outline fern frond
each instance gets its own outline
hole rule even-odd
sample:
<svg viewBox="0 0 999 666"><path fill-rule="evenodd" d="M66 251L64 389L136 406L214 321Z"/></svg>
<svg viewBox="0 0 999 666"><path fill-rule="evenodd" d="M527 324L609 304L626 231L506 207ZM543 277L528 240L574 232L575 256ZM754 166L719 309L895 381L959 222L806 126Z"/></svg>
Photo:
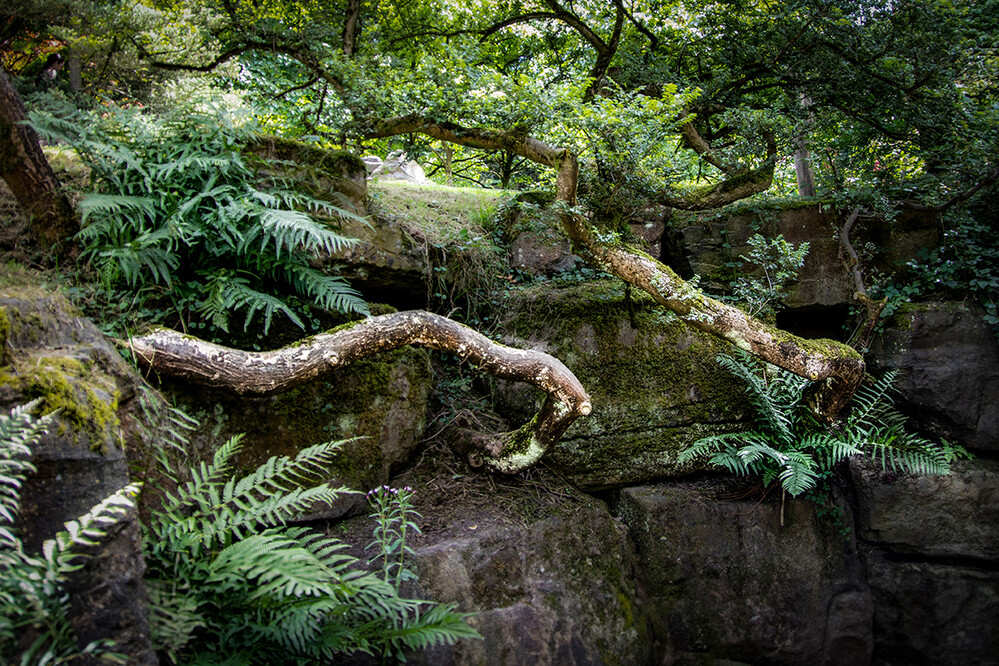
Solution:
<svg viewBox="0 0 999 666"><path fill-rule="evenodd" d="M128 511L135 508L134 499L138 494L142 484L132 483L120 489L97 504L88 513L64 524L64 529L43 544L42 552L44 557L60 575L80 569L79 559L83 556L82 549L95 545L109 533L109 529L121 521Z"/></svg>
<svg viewBox="0 0 999 666"><path fill-rule="evenodd" d="M783 469L778 476L784 490L795 497L807 491L815 485L817 478L816 462L810 455L797 451L792 451L785 454Z"/></svg>
<svg viewBox="0 0 999 666"><path fill-rule="evenodd" d="M454 605L446 604L436 604L411 618L397 628L389 629L385 632L386 641L398 652L402 649L422 650L438 644L450 644L462 639L481 638L478 632L468 624L467 620L471 615L454 612Z"/></svg>
<svg viewBox="0 0 999 666"><path fill-rule="evenodd" d="M792 416L796 403L788 405L780 403L766 382L753 371L754 360L747 354L737 349L735 356L718 355L717 360L720 365L745 383L745 390L755 410L756 425L759 430L769 433L782 444L790 444L794 439L792 428Z"/></svg>
<svg viewBox="0 0 999 666"><path fill-rule="evenodd" d="M313 219L309 214L298 211L266 208L261 208L258 214L261 228L265 232L261 242L261 251L268 245L273 244L276 257L280 259L282 252L291 252L300 248L307 250L324 250L333 254L356 244L356 240L345 237Z"/></svg>
<svg viewBox="0 0 999 666"><path fill-rule="evenodd" d="M299 294L310 297L321 307L329 311L361 314L366 316L370 314L368 307L358 291L349 286L342 278L327 275L318 270L303 264L290 262L275 269L283 275L284 280L292 285Z"/></svg>
<svg viewBox="0 0 999 666"><path fill-rule="evenodd" d="M20 506L20 489L27 475L35 471L34 465L28 460L31 449L48 429L56 413L52 413L37 419L30 413L41 404L42 399L37 399L22 406L15 407L8 415L0 414L0 548L17 546L20 542L10 528L15 522Z"/></svg>
<svg viewBox="0 0 999 666"><path fill-rule="evenodd" d="M356 440L341 440L317 444L299 451L294 458L284 457L272 457L249 475L241 479L234 487L234 495L243 495L252 491L268 493L286 490L313 482L329 475L331 463L339 453L342 446Z"/></svg>
<svg viewBox="0 0 999 666"><path fill-rule="evenodd" d="M230 311L245 310L244 321L244 329L248 330L256 313L262 311L264 318L264 333L268 332L274 313L281 313L301 329L305 330L305 325L296 313L280 298L252 288L248 279L223 272L213 277L210 286L211 293L209 299L201 302L198 312L209 317L224 330L228 330L227 324Z"/></svg>
<svg viewBox="0 0 999 666"><path fill-rule="evenodd" d="M875 421L880 412L892 404L890 394L897 372L893 370L886 373L871 386L862 385L855 394L851 404L851 411L849 417L849 423L859 425L868 424Z"/></svg>
<svg viewBox="0 0 999 666"><path fill-rule="evenodd" d="M88 226L92 217L97 216L107 219L121 220L132 216L139 215L148 220L154 219L157 213L157 201L153 197L147 196L112 194L90 194L83 198L79 205L82 214L81 219L82 229L78 235L78 239L85 241L92 241L98 234L103 235L109 232L109 228L105 226ZM133 221L128 225L135 229L141 229L142 225L137 221Z"/></svg>
<svg viewBox="0 0 999 666"><path fill-rule="evenodd" d="M883 470L890 469L894 472L906 472L930 475L944 475L950 472L951 465L945 450L920 437L912 435L894 427L875 428L868 436L865 449L869 449L869 455L876 461L880 461Z"/></svg>
<svg viewBox="0 0 999 666"><path fill-rule="evenodd" d="M335 591L330 582L330 570L310 550L299 545L297 539L307 531L300 528L294 529L267 530L250 536L223 549L209 566L208 583L219 586L222 593L229 589L244 588L248 581L254 586L249 599L267 599L272 601L313 596L333 596Z"/></svg>
<svg viewBox="0 0 999 666"><path fill-rule="evenodd" d="M177 657L180 652L192 639L198 629L206 626L207 620L201 610L197 592L189 589L178 589L178 581L166 581L148 576L145 581L150 601L150 627L151 637L154 647L167 653L174 663L178 663Z"/></svg>

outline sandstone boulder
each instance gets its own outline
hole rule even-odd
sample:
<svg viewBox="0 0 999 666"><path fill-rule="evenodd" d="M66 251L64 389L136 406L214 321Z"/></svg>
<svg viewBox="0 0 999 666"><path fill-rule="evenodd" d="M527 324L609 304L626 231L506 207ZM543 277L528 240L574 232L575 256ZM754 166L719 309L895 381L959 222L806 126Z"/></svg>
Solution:
<svg viewBox="0 0 999 666"><path fill-rule="evenodd" d="M425 173L421 166L414 160L410 160L404 151L397 150L390 153L379 166L371 171L371 177L389 180L403 180L418 183L422 183L427 181Z"/></svg>
<svg viewBox="0 0 999 666"><path fill-rule="evenodd" d="M879 371L895 370L899 372L895 385L901 395L900 407L911 416L917 427L939 437L944 437L968 447L992 451L999 449L999 361L999 344L990 325L983 320L981 310L963 302L944 302L909 305L896 313L889 328L872 345L869 361L872 368Z"/></svg>
<svg viewBox="0 0 999 666"><path fill-rule="evenodd" d="M706 481L626 488L617 495L616 512L628 526L637 551L639 584L646 596L663 663L689 664L742 662L776 664L867 664L873 649L873 603L852 539L840 533L827 521L818 520L813 506L806 500L725 499L741 493L728 482Z"/></svg>

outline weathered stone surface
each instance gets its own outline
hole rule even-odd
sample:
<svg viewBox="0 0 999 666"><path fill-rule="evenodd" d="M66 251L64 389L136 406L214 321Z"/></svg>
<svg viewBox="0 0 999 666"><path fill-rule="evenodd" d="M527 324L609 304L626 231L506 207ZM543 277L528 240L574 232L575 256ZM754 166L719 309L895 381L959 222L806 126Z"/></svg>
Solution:
<svg viewBox="0 0 999 666"><path fill-rule="evenodd" d="M856 514L858 537L894 552L939 557L971 558L990 561L999 561L999 462L979 459L955 462L952 473L946 476L896 475L882 471L879 465L869 461L851 459L850 470L856 497Z"/></svg>
<svg viewBox="0 0 999 666"><path fill-rule="evenodd" d="M726 264L749 252L748 238L757 232L770 239L779 233L795 245L807 241L810 248L798 282L791 289L784 303L787 307L824 306L852 303L854 290L853 283L841 260L837 231L844 221L843 216L832 210L821 210L817 203L801 206L757 212L722 211L697 217L683 216L673 223L683 225L682 231L691 269L710 283L725 288L733 275ZM879 254L867 268L890 269L914 257L921 247L935 247L938 242L938 232L933 216L906 211L890 224L878 221L860 221L851 236L854 247L863 247L866 242L874 241L880 249Z"/></svg>
<svg viewBox="0 0 999 666"><path fill-rule="evenodd" d="M427 274L429 270L425 248L405 232L403 228L396 220L374 215L365 223L351 219L344 219L340 225L342 234L359 241L332 256L332 261L338 266L339 274L346 278L351 284L362 291L368 299L406 305L425 302L427 297Z"/></svg>
<svg viewBox="0 0 999 666"><path fill-rule="evenodd" d="M527 231L520 233L510 245L509 254L511 266L531 275L542 275L570 269L575 265L576 259L572 253L568 240L548 228L535 231Z"/></svg>
<svg viewBox="0 0 999 666"><path fill-rule="evenodd" d="M27 551L37 551L45 540L130 481L122 436L122 422L127 419L127 403L134 395L139 378L88 320L82 318L62 297L35 287L19 286L0 289L0 344L5 349L0 361L0 408L4 411L42 397L41 412L61 409L55 424L34 448L32 460L38 471L27 479L22 489L19 524ZM133 512L94 552L86 567L70 576L67 585L72 605L70 619L81 641L110 637L117 645L117 650L129 656L129 663L157 664L148 635L148 603L141 577L145 567L141 555L138 521Z"/></svg>
<svg viewBox="0 0 999 666"><path fill-rule="evenodd" d="M423 168L414 160L410 160L405 152L397 150L390 153L379 166L371 171L371 177L389 180L403 180L411 182L422 183L427 181Z"/></svg>
<svg viewBox="0 0 999 666"><path fill-rule="evenodd" d="M649 664L649 638L631 577L632 562L624 528L610 516L604 504L593 501L584 506L566 507L566 515L548 517L532 524L515 524L495 509L477 511L444 531L422 539L416 553L421 589L436 601L458 604L458 610L477 613L469 622L482 634L483 640L463 641L454 646L429 650L421 659L432 665L548 665ZM497 493L497 506L505 499L503 492Z"/></svg>
<svg viewBox="0 0 999 666"><path fill-rule="evenodd" d="M770 664L866 664L872 649L872 601L852 539L837 532L829 523L818 520L809 501L788 499L784 506L777 500L742 499L727 501L717 497L732 490L731 485L716 480L629 488L620 491L615 510L629 527L637 551L639 580L647 600L663 663L704 663L716 658Z"/></svg>
<svg viewBox="0 0 999 666"><path fill-rule="evenodd" d="M893 326L874 342L868 358L871 367L879 371L899 370L895 385L902 397L898 405L910 415L919 428L969 447L993 451L999 449L999 344L990 326L984 322L980 310L962 302L915 304L902 309L893 319Z"/></svg>
<svg viewBox="0 0 999 666"><path fill-rule="evenodd" d="M592 398L593 412L575 423L543 460L582 488L598 489L636 483L692 471L692 464L678 465L675 458L686 446L705 436L739 428L746 409L742 385L716 363L715 356L727 350L727 345L662 314L643 293L632 292L631 319L622 283L609 281L564 289L532 288L509 300L510 314L504 322L507 343L520 347L542 350L560 359L580 380ZM500 410L511 415L511 420L526 419L537 410L540 396L523 384L500 383Z"/></svg>
<svg viewBox="0 0 999 666"><path fill-rule="evenodd" d="M272 456L294 455L303 448L332 440L349 439L334 462L329 483L334 486L344 485L363 492L387 482L392 471L403 465L422 438L432 377L428 355L420 349L404 348L359 360L325 380L319 380L282 394L263 397L239 396L210 388L170 385L169 391L186 410L202 423L190 440L198 456L208 458L228 437L245 432L243 453L237 459L243 469L254 469ZM308 519L335 518L367 506L362 495L346 495L332 507L321 506L308 515Z"/></svg>
<svg viewBox="0 0 999 666"><path fill-rule="evenodd" d="M875 549L865 552L869 582L875 605L874 626L876 648L873 663L879 665L912 664L940 666L994 665L999 654L999 574L993 569L941 562L909 560Z"/></svg>

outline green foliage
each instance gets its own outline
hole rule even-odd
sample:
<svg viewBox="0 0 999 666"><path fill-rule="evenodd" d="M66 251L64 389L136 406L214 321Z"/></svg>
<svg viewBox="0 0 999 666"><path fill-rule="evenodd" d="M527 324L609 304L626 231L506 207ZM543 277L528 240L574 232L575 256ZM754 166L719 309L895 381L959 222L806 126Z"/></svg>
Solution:
<svg viewBox="0 0 999 666"><path fill-rule="evenodd" d="M87 655L115 663L125 663L124 658L112 652L113 645L107 640L97 640L80 647L67 617L70 600L63 587L65 576L81 568L87 549L98 544L134 505L133 500L139 489L137 484L128 485L102 501L84 515L65 524L63 530L44 542L40 554L27 553L14 525L19 510L21 487L27 474L36 471L29 459L30 450L51 425L54 413L35 420L30 413L41 401L35 401L0 416L0 653L2 662L23 665L65 663Z"/></svg>
<svg viewBox="0 0 999 666"><path fill-rule="evenodd" d="M404 581L416 579L417 575L405 566L405 556L412 554L412 549L407 543L407 537L422 533L414 519L421 516L413 507L412 502L413 491L409 486L399 489L382 486L369 492L367 496L369 503L374 511L370 516L376 520L376 526L373 532L373 541L365 548L376 552L368 563L375 564L380 562L383 580L398 589Z"/></svg>
<svg viewBox="0 0 999 666"><path fill-rule="evenodd" d="M100 115L59 106L47 113L35 112L32 120L43 137L72 144L91 168L96 191L81 201L83 228L77 237L83 248L81 259L96 271L110 301L124 300L160 323L190 322L228 332L233 313L239 313L245 330L259 313L266 333L277 314L304 329L308 304L332 311L367 312L366 305L342 279L324 273L310 264L312 254L338 251L353 243L316 216L332 220L355 215L332 203L304 195L277 174L255 172L243 151L255 135L254 124L222 112L182 108L161 118L132 109L111 108Z"/></svg>
<svg viewBox="0 0 999 666"><path fill-rule="evenodd" d="M947 474L958 448L947 443L935 444L906 430L904 417L891 405L890 392L895 373L888 373L871 385L865 385L856 394L845 417L828 426L816 423L806 402L808 381L738 351L734 357L718 356L718 363L745 383L748 396L755 411L754 428L746 432L728 433L701 439L679 456L681 464L706 455L710 463L739 475L759 474L767 487L778 481L784 490L794 497L813 489L841 460L854 455L863 455L880 462L882 469L923 474Z"/></svg>
<svg viewBox="0 0 999 666"><path fill-rule="evenodd" d="M935 297L956 298L972 297L982 305L986 312L984 318L999 338L999 230L995 223L999 210L993 202L982 202L972 210L960 209L948 213L943 220L944 236L939 247L921 250L917 258L909 262L906 285L886 280L879 284L876 293L888 300L884 315L889 316L904 302Z"/></svg>
<svg viewBox="0 0 999 666"><path fill-rule="evenodd" d="M332 442L303 449L295 458L273 457L241 480L230 474L232 457L241 449L239 436L222 445L211 463L191 468L191 479L166 496L162 511L153 516L145 541L148 586L153 604L152 625L154 643L174 662L260 664L284 662L317 663L355 652L404 658L403 651L478 636L451 607L400 597L398 589L402 569L393 569L394 578L380 577L357 568L356 559L341 552L346 544L308 529L285 524L320 502L330 503L349 489L310 485L326 476L328 467L343 442ZM391 538L379 556L397 563L406 549Z"/></svg>
<svg viewBox="0 0 999 666"><path fill-rule="evenodd" d="M797 280L798 274L803 265L809 249L809 242L799 243L797 247L787 242L781 234L770 240L757 232L747 240L751 251L734 264L735 268L743 268L747 263L756 269L753 273L740 275L732 283L734 299L742 302L753 317L767 312L772 318L776 304L787 294L787 287Z"/></svg>

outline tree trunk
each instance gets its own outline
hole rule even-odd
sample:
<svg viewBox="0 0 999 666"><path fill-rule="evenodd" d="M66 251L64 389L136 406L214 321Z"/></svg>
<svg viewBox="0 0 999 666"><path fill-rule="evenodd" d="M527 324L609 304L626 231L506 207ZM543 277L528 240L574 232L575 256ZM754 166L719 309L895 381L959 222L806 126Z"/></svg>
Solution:
<svg viewBox="0 0 999 666"><path fill-rule="evenodd" d="M23 124L27 117L23 102L4 72L0 68L0 175L12 191L23 213L28 218L30 231L46 247L51 247L56 253L68 247L68 239L79 230L77 218L68 200L62 193L58 182L40 147L38 136L30 126Z"/></svg>
<svg viewBox="0 0 999 666"><path fill-rule="evenodd" d="M808 112L808 118L799 125L798 130L794 138L795 148L794 161L798 193L800 197L810 197L815 196L816 192L815 178L811 163L810 153L807 146L807 137L808 131L814 122L814 113ZM801 106L807 110L811 105L811 99L802 93L800 100Z"/></svg>
<svg viewBox="0 0 999 666"><path fill-rule="evenodd" d="M452 353L496 377L529 383L546 392L547 396L539 413L519 430L498 436L495 440L479 438L476 443L479 448L469 452L469 462L505 473L516 473L536 463L549 447L556 443L575 419L591 412L590 400L581 383L560 361L542 352L514 349L494 342L464 325L428 312L411 311L370 318L308 339L301 344L269 352L249 352L226 348L163 328L126 343L138 362L161 374L240 393L269 394L298 386L374 353L414 344Z"/></svg>
<svg viewBox="0 0 999 666"><path fill-rule="evenodd" d="M75 49L70 49L68 59L69 83L71 91L77 93L82 90L82 66L79 52Z"/></svg>
<svg viewBox="0 0 999 666"><path fill-rule="evenodd" d="M811 167L810 153L805 144L804 137L799 136L795 139L797 147L794 154L794 161L798 192L799 196L804 197L810 197L815 196L816 190L814 173Z"/></svg>

